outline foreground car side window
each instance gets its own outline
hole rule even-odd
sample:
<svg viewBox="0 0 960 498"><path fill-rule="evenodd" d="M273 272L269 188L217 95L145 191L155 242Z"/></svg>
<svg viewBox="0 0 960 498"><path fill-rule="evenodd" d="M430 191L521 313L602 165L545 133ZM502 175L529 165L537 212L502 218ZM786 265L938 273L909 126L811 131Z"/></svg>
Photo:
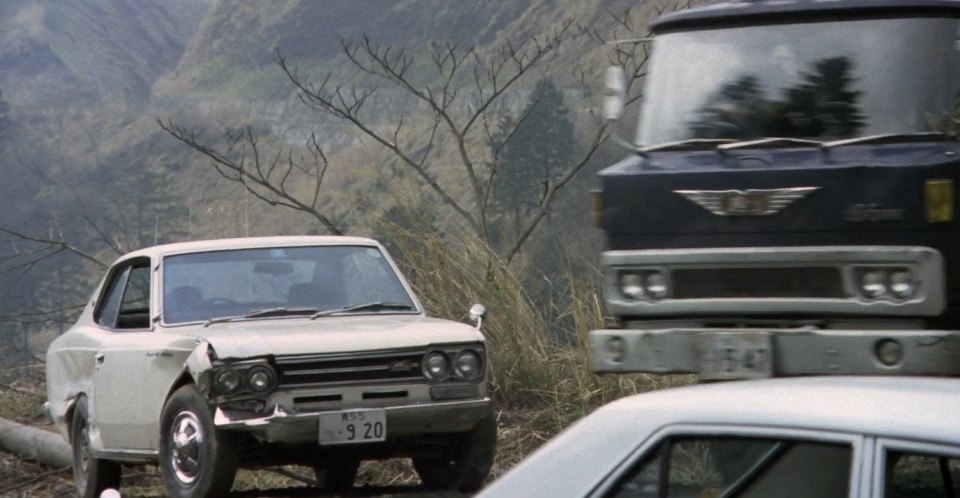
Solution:
<svg viewBox="0 0 960 498"><path fill-rule="evenodd" d="M95 321L102 326L113 329L141 329L149 327L150 279L150 268L148 260L134 262L117 270L113 273L94 315Z"/></svg>
<svg viewBox="0 0 960 498"><path fill-rule="evenodd" d="M960 457L918 453L910 451L890 451L886 454L885 481L885 491L883 496L887 498L914 498L918 497L929 498L954 498L960 496Z"/></svg>
<svg viewBox="0 0 960 498"><path fill-rule="evenodd" d="M610 498L733 497L746 498L849 497L852 449L850 445L797 440L762 438L694 436L690 437L673 437L666 439L636 465L606 496Z"/></svg>

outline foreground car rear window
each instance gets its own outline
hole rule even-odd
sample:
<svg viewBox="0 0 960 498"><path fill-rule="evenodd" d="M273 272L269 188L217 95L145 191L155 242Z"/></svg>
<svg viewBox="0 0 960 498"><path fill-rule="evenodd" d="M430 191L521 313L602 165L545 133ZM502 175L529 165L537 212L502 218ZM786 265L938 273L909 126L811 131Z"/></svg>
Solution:
<svg viewBox="0 0 960 498"><path fill-rule="evenodd" d="M330 311L372 302L406 305L411 311L415 308L412 299L382 252L377 247L361 246L312 246L245 249L166 256L163 263L163 315L165 324L204 321L222 317L237 316L278 308L321 312Z"/></svg>

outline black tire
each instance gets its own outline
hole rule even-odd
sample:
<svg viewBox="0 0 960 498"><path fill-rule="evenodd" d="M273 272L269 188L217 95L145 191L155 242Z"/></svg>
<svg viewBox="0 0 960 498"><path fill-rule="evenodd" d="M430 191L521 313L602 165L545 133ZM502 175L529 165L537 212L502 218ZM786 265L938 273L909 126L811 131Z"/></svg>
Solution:
<svg viewBox="0 0 960 498"><path fill-rule="evenodd" d="M493 465L496 450L497 428L495 415L491 412L477 423L474 429L462 435L458 435L454 450L448 458L413 459L414 466L424 485L433 489L456 490L463 492L474 492L482 487Z"/></svg>
<svg viewBox="0 0 960 498"><path fill-rule="evenodd" d="M346 458L333 461L327 461L314 465L315 478L323 489L334 491L343 491L352 489L358 473L360 461L352 458Z"/></svg>
<svg viewBox="0 0 960 498"><path fill-rule="evenodd" d="M238 464L238 455L235 435L215 429L210 406L192 384L177 389L165 404L161 418L160 432L159 465L165 487L172 498L212 498L225 496L232 487Z"/></svg>
<svg viewBox="0 0 960 498"><path fill-rule="evenodd" d="M89 432L89 412L86 396L80 396L76 404L71 421L71 430L72 464L77 496L81 498L97 498L103 490L111 488L119 489L122 470L120 464L113 461L94 458L90 453Z"/></svg>

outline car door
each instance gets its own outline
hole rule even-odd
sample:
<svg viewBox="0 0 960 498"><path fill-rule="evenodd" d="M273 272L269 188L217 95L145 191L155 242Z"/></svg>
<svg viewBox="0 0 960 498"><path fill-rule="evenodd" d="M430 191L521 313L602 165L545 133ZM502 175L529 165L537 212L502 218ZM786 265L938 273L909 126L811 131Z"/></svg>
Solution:
<svg viewBox="0 0 960 498"><path fill-rule="evenodd" d="M953 498L960 497L960 450L957 446L943 445L896 439L886 439L880 438L876 446L877 456L875 460L873 479L873 496L887 498Z"/></svg>
<svg viewBox="0 0 960 498"><path fill-rule="evenodd" d="M146 433L147 422L142 412L144 371L153 338L150 316L151 276L149 259L143 258L124 263L113 271L94 314L94 320L98 326L99 346L94 353L93 394L92 418L99 430L104 447L109 450L150 448L157 435Z"/></svg>
<svg viewBox="0 0 960 498"><path fill-rule="evenodd" d="M862 467L859 462L863 452L863 437L842 433L799 430L776 430L771 428L679 426L660 431L604 482L592 496L606 498L834 498L860 497Z"/></svg>

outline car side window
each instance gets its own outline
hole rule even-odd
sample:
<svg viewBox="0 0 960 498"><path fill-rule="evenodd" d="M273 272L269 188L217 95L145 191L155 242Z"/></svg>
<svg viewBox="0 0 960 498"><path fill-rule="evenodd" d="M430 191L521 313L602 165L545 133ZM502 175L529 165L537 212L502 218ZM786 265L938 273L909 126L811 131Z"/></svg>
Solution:
<svg viewBox="0 0 960 498"><path fill-rule="evenodd" d="M887 498L914 498L918 497L927 498L952 498L960 496L960 457L928 454L906 451L889 451L886 456L885 479L885 491L883 496Z"/></svg>
<svg viewBox="0 0 960 498"><path fill-rule="evenodd" d="M149 327L150 282L151 275L149 261L137 262L114 273L107 287L102 303L96 311L94 317L96 322L105 327L113 329L141 329Z"/></svg>
<svg viewBox="0 0 960 498"><path fill-rule="evenodd" d="M849 496L852 450L850 445L800 440L736 437L690 436L666 438L657 448L638 462L605 497L610 498L669 498L678 497L773 498L830 497L840 498Z"/></svg>

